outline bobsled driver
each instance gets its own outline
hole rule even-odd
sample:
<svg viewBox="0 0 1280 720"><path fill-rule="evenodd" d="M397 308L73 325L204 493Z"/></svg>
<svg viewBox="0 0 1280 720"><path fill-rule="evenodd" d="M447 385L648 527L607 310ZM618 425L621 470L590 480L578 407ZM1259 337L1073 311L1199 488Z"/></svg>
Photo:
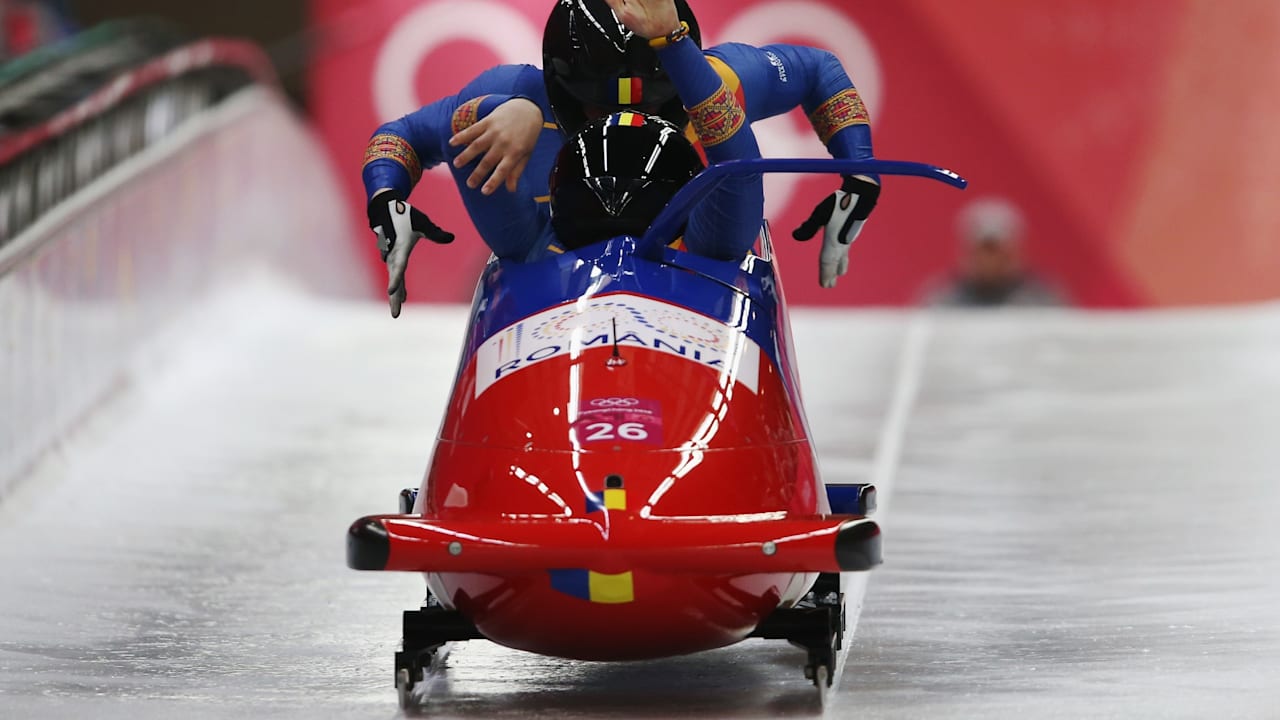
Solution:
<svg viewBox="0 0 1280 720"><path fill-rule="evenodd" d="M525 65L504 65L484 72L460 91L377 129L367 148L363 170L371 228L381 228L380 240L389 268L393 315L404 298L404 261L420 234L436 242L450 242L453 236L431 223L425 214L404 204L424 169L447 161L475 228L498 258L531 262L559 249L550 230L549 177L559 149L590 119L629 109L654 113L683 128L694 102L679 97L671 70L658 61L663 35L653 44L619 20L655 4L616 0L559 0L551 12L544 36L544 70ZM866 159L873 157L869 121L861 99L834 54L816 49L791 45L750 46L732 43L708 49L705 59L746 114L747 123L803 107L828 150L837 158ZM847 267L849 246L874 207L879 193L877 177L846 177L839 189L819 203L811 218L794 235L803 240L825 227L820 263L820 284L830 288ZM389 218L397 206L409 209L417 232L388 256L397 239ZM685 0L666 1L689 30L682 40L700 48L698 23Z"/></svg>

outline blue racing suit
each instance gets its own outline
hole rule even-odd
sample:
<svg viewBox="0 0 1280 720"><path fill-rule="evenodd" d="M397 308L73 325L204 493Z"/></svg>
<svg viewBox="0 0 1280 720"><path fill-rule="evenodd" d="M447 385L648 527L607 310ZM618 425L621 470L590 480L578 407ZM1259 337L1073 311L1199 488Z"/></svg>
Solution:
<svg viewBox="0 0 1280 720"><path fill-rule="evenodd" d="M550 224L548 179L565 137L554 121L541 70L531 65L502 65L484 72L455 95L443 98L377 129L367 148L362 175L368 196L381 189L393 188L408 196L424 170L448 162L466 209L482 238L499 258L527 261L542 257L556 242ZM857 92L835 55L815 48L781 44L760 47L731 43L707 49L705 58L728 92L745 111L746 123L782 114L797 106L802 106L833 157L848 159L871 159L872 147L868 115ZM447 140L513 98L526 98L541 108L545 126L514 194L501 189L489 197L465 185L478 160L463 168L452 168L452 161L464 148L450 147ZM689 108L711 98L690 99L688 83L705 90L709 84L692 59L685 40L658 53ZM725 241L731 248L699 247L699 225L711 226L714 209L692 216L686 242L691 250L714 256L736 255L739 240ZM752 222L752 240L758 231L760 212L746 218L719 211L720 235L740 237L744 231L724 225ZM700 137L710 162L749 156L738 142L720 148ZM747 189L739 184L717 196ZM759 187L759 178L749 182Z"/></svg>

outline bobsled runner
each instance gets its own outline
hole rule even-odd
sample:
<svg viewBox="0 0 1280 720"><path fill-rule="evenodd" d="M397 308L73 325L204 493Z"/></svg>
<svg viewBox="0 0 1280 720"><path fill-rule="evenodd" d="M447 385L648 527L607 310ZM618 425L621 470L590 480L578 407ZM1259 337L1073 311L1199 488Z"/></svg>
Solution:
<svg viewBox="0 0 1280 720"><path fill-rule="evenodd" d="M740 263L710 260L668 247L693 206L729 174L748 172L814 172L924 176L964 188L964 181L952 172L916 163L820 160L748 160L712 166L681 189L643 237L624 236L532 263L489 262L479 282L459 367L428 471L419 489L402 492L400 513L361 518L349 528L347 558L355 570L424 572L429 593L425 607L404 613L403 648L396 656L396 683L403 705L444 642L485 639L519 650L574 659L623 660L664 657L723 647L753 636L786 640L808 651L804 674L822 689L830 683L845 627L838 573L866 571L881 562L881 530L871 518L875 489L866 485L823 485L803 410L786 309L767 226L753 253Z"/></svg>

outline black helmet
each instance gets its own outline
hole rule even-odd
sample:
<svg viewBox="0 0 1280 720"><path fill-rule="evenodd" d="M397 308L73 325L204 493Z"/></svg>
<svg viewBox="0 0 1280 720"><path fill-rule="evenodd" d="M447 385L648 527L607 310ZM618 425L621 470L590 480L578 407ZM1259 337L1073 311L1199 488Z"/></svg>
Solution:
<svg viewBox="0 0 1280 720"><path fill-rule="evenodd" d="M590 122L561 149L550 179L552 224L562 245L569 250L622 235L641 236L679 188L705 168L701 158L678 127L659 117L630 112L623 112Z"/></svg>
<svg viewBox="0 0 1280 720"><path fill-rule="evenodd" d="M543 56L544 80L555 117L567 136L576 134L590 117L630 108L656 114L681 127L687 123L687 115L672 83L647 40L629 31L618 21L605 0L558 0L551 13L544 32ZM696 19L685 0L675 0L680 19L690 25L690 38L701 47L701 38ZM588 105L603 112L588 113Z"/></svg>

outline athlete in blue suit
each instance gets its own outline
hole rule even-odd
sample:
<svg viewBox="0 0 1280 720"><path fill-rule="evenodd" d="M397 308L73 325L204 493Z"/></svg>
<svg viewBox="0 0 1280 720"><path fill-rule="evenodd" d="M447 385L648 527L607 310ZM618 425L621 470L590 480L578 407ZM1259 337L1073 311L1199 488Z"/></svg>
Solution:
<svg viewBox="0 0 1280 720"><path fill-rule="evenodd" d="M467 209L483 239L499 258L532 261L555 249L555 234L549 230L547 179L562 143L585 119L628 107L653 112L682 125L686 117L667 70L657 63L648 43L621 26L605 0L561 0L553 10L544 39L544 71L528 65L501 66L485 72L460 91L379 128L368 146L362 175L368 192L371 227L387 227L386 202L406 199L424 169L448 161ZM705 57L751 122L803 106L833 157L864 159L873 157L866 109L837 59L826 51L790 45L752 46L728 43L708 50ZM879 189L875 178L846 178L841 188L823 201L796 237L811 237L819 227L827 226L819 274L823 286L832 286L847 264L848 247L875 204ZM452 238L415 210L425 236L438 242ZM691 28L690 39L698 42L697 25L684 0L674 2L679 16Z"/></svg>
<svg viewBox="0 0 1280 720"><path fill-rule="evenodd" d="M679 127L656 116L624 111L600 120L590 121L566 143L559 154L551 179L551 223L555 232L551 247L572 249L622 235L641 236L678 189L704 169L703 160ZM657 38L650 41L681 99L688 105L688 123L712 163L761 157L744 108L694 42L688 39L689 24L678 20L672 0L642 0L646 5L670 11L652 18L645 14L635 18L625 15L643 38L652 32ZM718 259L740 262L757 239L763 219L763 188L760 175L728 177L691 212L683 231L683 242L688 251Z"/></svg>

